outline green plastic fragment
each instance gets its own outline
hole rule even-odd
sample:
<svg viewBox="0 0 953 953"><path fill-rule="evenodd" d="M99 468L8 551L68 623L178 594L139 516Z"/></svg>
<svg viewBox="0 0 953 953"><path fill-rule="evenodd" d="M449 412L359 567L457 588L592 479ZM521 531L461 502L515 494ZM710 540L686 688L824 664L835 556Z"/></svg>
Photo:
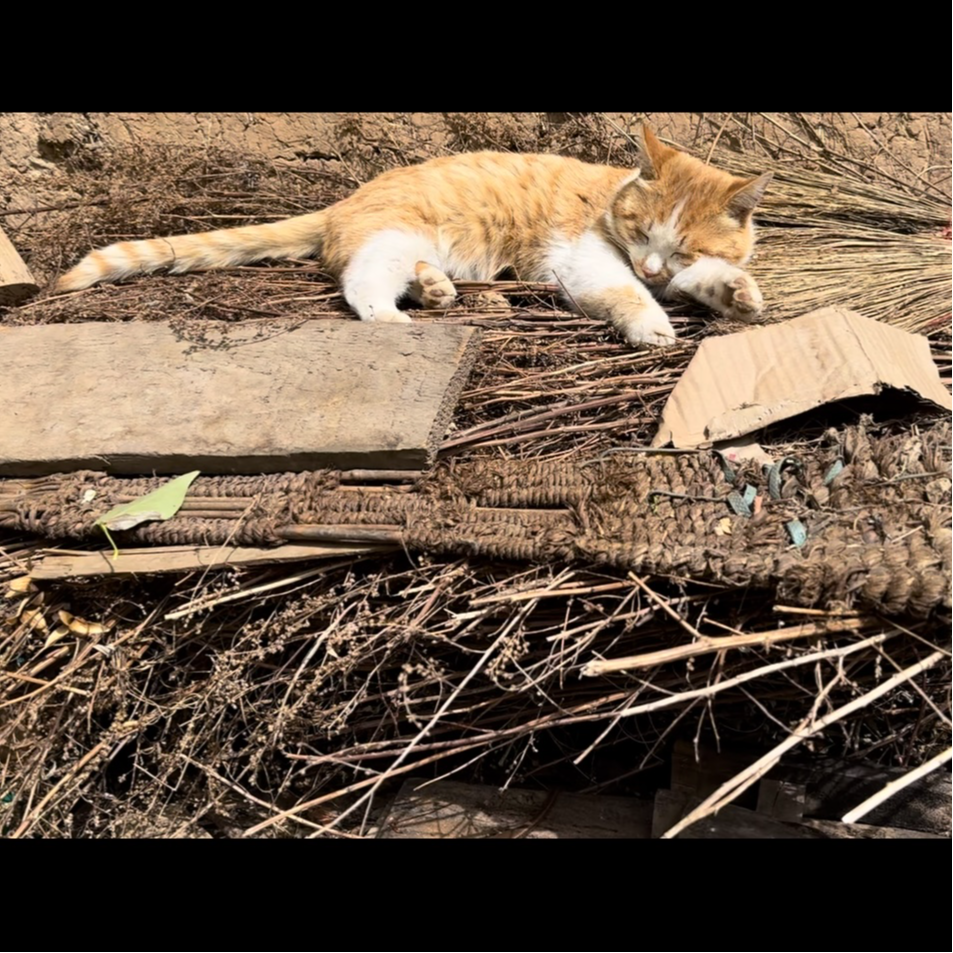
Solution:
<svg viewBox="0 0 953 953"><path fill-rule="evenodd" d="M842 460L838 459L831 466L825 476L823 481L823 485L826 486L830 485L842 471L844 468L844 464Z"/></svg>
<svg viewBox="0 0 953 953"><path fill-rule="evenodd" d="M786 523L785 525L793 543L798 548L802 547L807 540L808 536L806 529L800 520L795 519Z"/></svg>

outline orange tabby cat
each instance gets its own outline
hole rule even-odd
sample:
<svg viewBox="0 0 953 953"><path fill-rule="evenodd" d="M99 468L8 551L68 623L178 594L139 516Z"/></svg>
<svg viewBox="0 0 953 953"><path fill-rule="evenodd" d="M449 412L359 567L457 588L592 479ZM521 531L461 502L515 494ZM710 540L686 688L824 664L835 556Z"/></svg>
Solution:
<svg viewBox="0 0 953 953"><path fill-rule="evenodd" d="M346 301L362 320L410 321L397 304L406 295L428 309L451 305L456 293L451 279L490 280L509 268L522 280L559 282L572 306L613 324L632 345L668 345L676 338L666 314L653 296L694 298L720 314L756 321L763 303L755 281L740 268L751 255L754 238L751 216L771 176L738 179L662 143L646 128L643 133L646 172L589 164L566 157L481 152L441 158L381 174L347 198L323 210L272 224L116 244L91 253L57 282L56 291L80 290L98 282L166 269L174 273L225 267L271 258L320 256L325 268L339 279Z"/></svg>

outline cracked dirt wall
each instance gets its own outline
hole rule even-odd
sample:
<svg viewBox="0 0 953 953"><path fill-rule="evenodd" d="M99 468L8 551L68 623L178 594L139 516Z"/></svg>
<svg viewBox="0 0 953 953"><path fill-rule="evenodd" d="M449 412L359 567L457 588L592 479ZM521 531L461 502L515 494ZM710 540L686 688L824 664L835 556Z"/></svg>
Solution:
<svg viewBox="0 0 953 953"><path fill-rule="evenodd" d="M541 128L557 127L576 114L552 113L454 114L445 113L0 113L0 173L5 181L5 194L42 187L44 177L66 159L108 147L158 143L230 148L274 159L309 158L322 161L347 163L355 151L377 150L383 165L388 165L388 153L404 152L407 159L418 160L450 148L466 147L468 137L475 147L519 148L521 141L538 139ZM605 116L620 129L633 130L640 119L648 120L659 134L701 150L718 137L722 144L741 151L815 164L826 150L831 156L844 155L905 182L926 182L949 189L951 155L951 125L949 113L614 113Z"/></svg>

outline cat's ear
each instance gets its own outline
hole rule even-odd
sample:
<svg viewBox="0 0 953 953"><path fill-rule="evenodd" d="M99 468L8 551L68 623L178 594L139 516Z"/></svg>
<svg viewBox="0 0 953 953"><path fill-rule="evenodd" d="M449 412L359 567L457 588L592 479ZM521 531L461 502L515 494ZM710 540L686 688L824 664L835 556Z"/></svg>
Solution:
<svg viewBox="0 0 953 953"><path fill-rule="evenodd" d="M645 191L640 169L635 169L622 179L617 185L607 205L605 212L605 221L611 233L619 237L616 225L617 216L627 220L639 216L643 208Z"/></svg>
<svg viewBox="0 0 953 953"><path fill-rule="evenodd" d="M728 200L727 212L741 224L745 223L761 200L766 189L772 178L772 172L767 172L753 179L741 181L732 191Z"/></svg>
<svg viewBox="0 0 953 953"><path fill-rule="evenodd" d="M642 153L644 159L643 170L647 178L656 177L660 172L663 165L673 156L677 154L677 150L662 144L647 125L643 125L641 129Z"/></svg>
<svg viewBox="0 0 953 953"><path fill-rule="evenodd" d="M635 169L622 179L615 188L614 197L617 197L633 183L642 179L642 173L640 169Z"/></svg>

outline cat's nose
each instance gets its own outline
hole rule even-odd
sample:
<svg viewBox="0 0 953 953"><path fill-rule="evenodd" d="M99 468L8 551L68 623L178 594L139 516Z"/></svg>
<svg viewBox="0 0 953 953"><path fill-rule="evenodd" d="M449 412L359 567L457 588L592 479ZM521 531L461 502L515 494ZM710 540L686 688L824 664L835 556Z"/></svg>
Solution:
<svg viewBox="0 0 953 953"><path fill-rule="evenodd" d="M653 278L661 272L663 265L659 255L653 254L642 261L640 267L647 278Z"/></svg>

